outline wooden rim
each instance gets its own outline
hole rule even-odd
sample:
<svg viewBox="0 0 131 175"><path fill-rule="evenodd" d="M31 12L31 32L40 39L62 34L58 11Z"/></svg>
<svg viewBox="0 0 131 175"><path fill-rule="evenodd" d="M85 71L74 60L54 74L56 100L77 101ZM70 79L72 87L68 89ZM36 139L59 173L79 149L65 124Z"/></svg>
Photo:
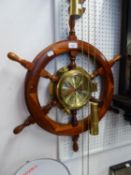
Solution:
<svg viewBox="0 0 131 175"><path fill-rule="evenodd" d="M70 124L62 124L57 122L53 120L43 111L38 99L37 91L40 74L41 70L46 67L48 63L58 56L65 53L69 53L70 51L75 50L80 52L84 52L84 54L88 55L93 58L96 58L96 60L100 67L102 67L104 72L103 77L103 81L104 85L102 94L101 99L103 100L103 104L100 108L99 113L99 120L101 120L104 116L109 106L112 99L113 93L113 79L112 72L109 65L104 56L100 51L90 44L80 40L74 41L65 40L56 43L43 50L34 60L33 63L33 69L27 72L27 74L25 82L25 97L28 109L37 124L44 129L54 134L59 135L64 135L73 136L83 132L89 129L90 125L90 117L88 116L82 120L78 121L78 126L74 127ZM72 43L77 43L77 48L69 48L69 44ZM53 55L49 57L49 51L53 51Z"/></svg>

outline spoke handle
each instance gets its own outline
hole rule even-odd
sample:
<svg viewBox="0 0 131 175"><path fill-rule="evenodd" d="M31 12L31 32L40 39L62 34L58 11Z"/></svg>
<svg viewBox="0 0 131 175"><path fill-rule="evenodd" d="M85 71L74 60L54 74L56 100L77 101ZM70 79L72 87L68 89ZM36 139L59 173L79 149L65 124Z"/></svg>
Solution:
<svg viewBox="0 0 131 175"><path fill-rule="evenodd" d="M74 152L77 152L79 150L78 141L79 135L76 135L72 137L73 144L72 147Z"/></svg>
<svg viewBox="0 0 131 175"><path fill-rule="evenodd" d="M30 62L23 59L16 54L12 52L9 52L8 55L7 55L10 60L15 61L19 63L24 67L29 70L31 70L33 67L33 63Z"/></svg>
<svg viewBox="0 0 131 175"><path fill-rule="evenodd" d="M95 72L91 74L91 77L92 79L99 75L103 75L104 74L104 70L101 66L100 68L98 68ZM119 55L114 56L113 59L112 59L108 62L110 67L110 69L113 65L114 64L121 59L121 55L117 54Z"/></svg>
<svg viewBox="0 0 131 175"><path fill-rule="evenodd" d="M35 123L34 119L30 116L30 117L27 118L24 122L24 123L16 127L13 132L15 133L13 134L18 134L24 130L25 128L26 127L30 125Z"/></svg>

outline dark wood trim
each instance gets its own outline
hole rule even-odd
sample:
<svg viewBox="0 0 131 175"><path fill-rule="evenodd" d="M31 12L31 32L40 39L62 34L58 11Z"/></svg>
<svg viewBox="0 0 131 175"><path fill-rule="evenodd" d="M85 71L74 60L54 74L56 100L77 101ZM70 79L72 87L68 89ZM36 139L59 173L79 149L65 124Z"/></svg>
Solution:
<svg viewBox="0 0 131 175"><path fill-rule="evenodd" d="M121 41L120 52L122 56L122 58L120 62L120 69L119 78L120 76L119 81L119 88L118 93L121 95L126 95L126 81L125 76L126 78L125 72L126 74L125 69L126 65L127 49L126 51L127 43L127 38L128 22L128 14L129 0L122 0L122 14L121 18L122 16L121 23Z"/></svg>
<svg viewBox="0 0 131 175"><path fill-rule="evenodd" d="M118 94L113 97L114 106L118 107L124 110L125 112L124 116L127 121L131 122L131 91L130 93L131 87L131 74L129 82L130 81L128 89L127 90L126 74L127 64L130 64L127 62L130 56L127 52L127 36L128 30L129 12L129 0L122 0L122 11L121 28L121 44L120 48L121 58L122 56L120 63L119 80L119 85ZM131 73L131 65L130 67L130 75Z"/></svg>

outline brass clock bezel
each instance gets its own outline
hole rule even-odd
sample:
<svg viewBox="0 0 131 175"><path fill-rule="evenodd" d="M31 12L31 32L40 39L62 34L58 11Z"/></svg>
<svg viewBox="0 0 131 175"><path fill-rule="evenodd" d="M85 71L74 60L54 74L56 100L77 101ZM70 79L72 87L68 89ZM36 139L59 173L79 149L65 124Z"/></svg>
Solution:
<svg viewBox="0 0 131 175"><path fill-rule="evenodd" d="M75 68L77 69L67 71L66 67L65 69L62 70L66 70L66 72L62 74L58 83L56 86L56 95L61 105L66 109L71 110L78 109L82 107L88 103L91 96L91 91L92 93L91 86L91 78L90 74L85 71L85 70L80 67ZM76 105L71 104L67 104L64 100L62 95L61 94L61 87L64 82L69 76L69 78L75 76L77 75L84 76L86 78L87 82L84 83L88 83L88 87L87 91L89 91L88 93L89 95L81 101L82 102Z"/></svg>

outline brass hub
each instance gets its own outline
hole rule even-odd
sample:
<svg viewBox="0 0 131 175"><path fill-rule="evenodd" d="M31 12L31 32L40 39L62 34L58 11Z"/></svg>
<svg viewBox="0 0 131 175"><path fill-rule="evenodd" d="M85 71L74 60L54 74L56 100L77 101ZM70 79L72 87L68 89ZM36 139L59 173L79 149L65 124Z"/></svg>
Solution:
<svg viewBox="0 0 131 175"><path fill-rule="evenodd" d="M57 98L59 102L66 111L68 111L78 109L82 107L88 103L90 99L92 91L93 91L93 83L91 82L91 78L90 74L80 67L75 68L77 69L70 70L66 67L62 67L57 73L58 78L59 76L59 80L57 84L54 84L50 85L51 89L52 89L50 94L57 97Z"/></svg>

